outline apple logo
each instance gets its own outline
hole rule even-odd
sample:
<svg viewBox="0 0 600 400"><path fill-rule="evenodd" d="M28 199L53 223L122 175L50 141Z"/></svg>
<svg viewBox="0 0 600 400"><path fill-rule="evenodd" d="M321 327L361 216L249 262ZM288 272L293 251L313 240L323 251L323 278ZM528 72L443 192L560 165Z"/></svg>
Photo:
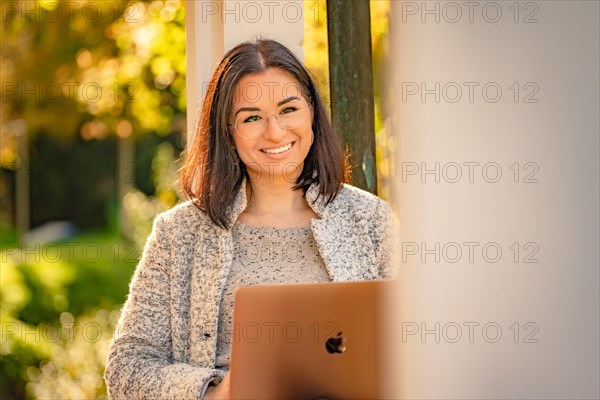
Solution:
<svg viewBox="0 0 600 400"><path fill-rule="evenodd" d="M331 354L337 353L341 353L345 352L346 348L344 344L345 339L342 335L342 334L341 330L335 337L328 338L325 344L326 350Z"/></svg>

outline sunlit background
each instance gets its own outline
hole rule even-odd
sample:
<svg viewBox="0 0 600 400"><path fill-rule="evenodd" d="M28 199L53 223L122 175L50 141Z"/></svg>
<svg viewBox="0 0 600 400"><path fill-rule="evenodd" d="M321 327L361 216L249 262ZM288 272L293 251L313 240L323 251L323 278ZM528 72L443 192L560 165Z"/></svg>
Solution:
<svg viewBox="0 0 600 400"><path fill-rule="evenodd" d="M80 1L76 2L34 1L2 2L1 54L0 59L2 90L0 159L2 168L0 191L1 209L1 316L2 320L0 398L106 398L103 374L107 351L130 280L155 215L182 201L177 181L181 155L186 137L186 111L185 5L184 1ZM380 197L390 198L389 177L394 175L389 121L383 120L383 78L386 58L389 1L371 1L371 18L375 92L378 183ZM305 62L317 80L322 96L328 102L327 32L324 1L305 2L305 35L304 46Z"/></svg>
<svg viewBox="0 0 600 400"><path fill-rule="evenodd" d="M388 332L401 349L395 355L400 367L388 371L404 398L598 398L600 391L599 203L600 3L588 1L469 2L370 0L378 196L390 201L399 219L402 237L401 289L391 304L401 306L389 315L398 326ZM108 347L137 262L156 215L182 201L178 183L179 162L196 115L187 102L202 85L207 62L218 55L191 51L186 64L186 1L62 1L1 1L0 62L1 91L0 116L0 202L1 284L0 398L106 398L103 371ZM304 1L304 61L316 78L322 97L329 103L326 1ZM504 334L491 341L479 328L473 338L464 326L500 327ZM480 167L472 177L466 165L495 165L502 174L489 180ZM488 242L500 250L492 261L481 250ZM482 88L503 88L503 96L490 100ZM447 338L448 328L463 328L463 335ZM188 3L188 18L195 18L197 10ZM462 244L479 244L473 255ZM241 28L231 23L223 36ZM212 40L201 43L213 51ZM464 96L453 97L458 86ZM463 257L447 251L461 249ZM187 64L195 70L186 77ZM446 175L458 168L459 176Z"/></svg>

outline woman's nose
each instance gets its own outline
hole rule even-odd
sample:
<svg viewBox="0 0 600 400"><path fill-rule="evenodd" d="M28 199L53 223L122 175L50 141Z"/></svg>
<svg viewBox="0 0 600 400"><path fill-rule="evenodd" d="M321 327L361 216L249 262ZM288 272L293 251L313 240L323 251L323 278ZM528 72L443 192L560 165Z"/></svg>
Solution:
<svg viewBox="0 0 600 400"><path fill-rule="evenodd" d="M264 133L265 138L277 141L277 139L285 133L285 129L280 125L280 122L276 115L268 116L266 122L267 123L266 130Z"/></svg>

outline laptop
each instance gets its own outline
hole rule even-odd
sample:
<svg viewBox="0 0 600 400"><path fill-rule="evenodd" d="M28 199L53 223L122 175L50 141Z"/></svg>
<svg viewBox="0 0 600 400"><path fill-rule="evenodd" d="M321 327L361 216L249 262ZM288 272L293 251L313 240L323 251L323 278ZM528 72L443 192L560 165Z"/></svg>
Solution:
<svg viewBox="0 0 600 400"><path fill-rule="evenodd" d="M385 292L392 289L393 281L362 281L358 282L333 282L308 284L244 286L236 289L234 300L233 327L230 372L230 387L232 399L373 399L384 397L385 355L393 353L385 349L387 341L381 336L386 333Z"/></svg>

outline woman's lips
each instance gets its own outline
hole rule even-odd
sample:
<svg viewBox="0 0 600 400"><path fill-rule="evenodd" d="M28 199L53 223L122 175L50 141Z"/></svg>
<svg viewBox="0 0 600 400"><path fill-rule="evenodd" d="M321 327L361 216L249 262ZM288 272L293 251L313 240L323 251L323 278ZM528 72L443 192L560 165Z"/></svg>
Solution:
<svg viewBox="0 0 600 400"><path fill-rule="evenodd" d="M295 142L292 142L288 144L280 147L267 149L261 149L261 151L267 154L271 155L275 155L284 153L292 148Z"/></svg>

